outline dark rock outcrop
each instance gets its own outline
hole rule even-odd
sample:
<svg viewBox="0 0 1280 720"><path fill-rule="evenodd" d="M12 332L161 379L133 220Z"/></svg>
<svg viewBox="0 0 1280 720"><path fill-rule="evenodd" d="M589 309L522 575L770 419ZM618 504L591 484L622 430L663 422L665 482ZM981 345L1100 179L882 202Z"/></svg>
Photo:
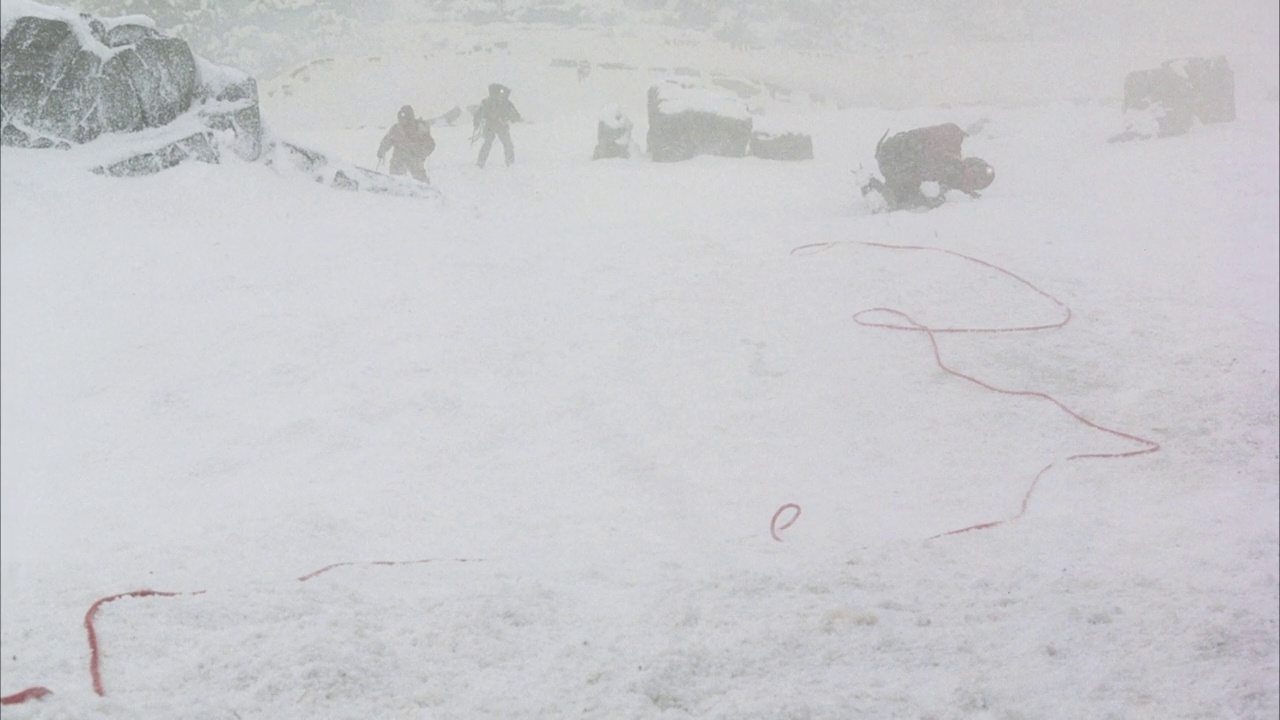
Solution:
<svg viewBox="0 0 1280 720"><path fill-rule="evenodd" d="M1224 56L1209 58L1183 58L1164 62L1159 68L1135 71L1126 75L1123 108L1126 115L1126 130L1109 140L1116 141L1175 136L1187 133L1197 121L1203 124L1233 121L1236 117L1234 74Z"/></svg>
<svg viewBox="0 0 1280 720"><path fill-rule="evenodd" d="M215 164L219 162L219 155L216 143L211 133L197 133L180 140L167 143L154 150L139 152L130 155L124 159L94 168L97 173L123 177L154 174L189 160Z"/></svg>
<svg viewBox="0 0 1280 720"><path fill-rule="evenodd" d="M18 18L3 39L0 62L0 100L5 123L31 137L55 138L82 145L105 133L132 132L166 125L191 108L198 98L199 75L195 58L186 42L140 25L118 25L109 30L102 21L85 15L64 20L29 16Z"/></svg>
<svg viewBox="0 0 1280 720"><path fill-rule="evenodd" d="M10 147L70 149L110 135L117 140L93 150L92 171L113 176L149 175L191 160L214 164L224 161L228 152L244 161L257 161L310 176L313 180L338 188L415 196L439 196L431 186L334 162L321 153L270 138L261 119L256 80L241 71L216 65L194 55L186 41L159 33L146 19L104 20L31 2L37 13L15 18L0 42L0 142ZM445 115L447 122L456 121L460 108Z"/></svg>
<svg viewBox="0 0 1280 720"><path fill-rule="evenodd" d="M704 154L732 157L745 157L752 132L752 120L744 102L739 98L693 82L673 79L651 87L648 93L648 110L649 128L647 136L648 151L652 160L662 162L686 160Z"/></svg>
<svg viewBox="0 0 1280 720"><path fill-rule="evenodd" d="M749 154L758 158L793 161L811 159L814 157L812 139L810 135L796 132L775 132L755 131L752 135L749 147Z"/></svg>

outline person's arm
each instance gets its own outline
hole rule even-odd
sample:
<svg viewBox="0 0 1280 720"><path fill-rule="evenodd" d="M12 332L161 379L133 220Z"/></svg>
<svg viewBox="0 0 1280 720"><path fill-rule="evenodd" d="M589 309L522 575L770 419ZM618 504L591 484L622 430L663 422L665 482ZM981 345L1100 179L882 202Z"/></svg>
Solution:
<svg viewBox="0 0 1280 720"><path fill-rule="evenodd" d="M424 152L424 156L429 156L434 151L436 144L432 135L431 135L429 123L423 122L421 126L424 136L423 142Z"/></svg>
<svg viewBox="0 0 1280 720"><path fill-rule="evenodd" d="M385 156L386 152L396 143L395 136L396 128L394 125L387 133L379 146L377 153L378 160L382 160Z"/></svg>

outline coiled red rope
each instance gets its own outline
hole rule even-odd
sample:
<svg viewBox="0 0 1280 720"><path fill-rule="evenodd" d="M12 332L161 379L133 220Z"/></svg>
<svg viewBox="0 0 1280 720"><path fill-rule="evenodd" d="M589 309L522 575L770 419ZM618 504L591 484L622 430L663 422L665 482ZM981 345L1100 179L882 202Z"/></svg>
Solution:
<svg viewBox="0 0 1280 720"><path fill-rule="evenodd" d="M771 537L776 541L781 542L783 541L778 532L786 529L792 526L798 519L801 513L801 509L799 505L794 503L787 503L778 508L771 519L770 528ZM790 518L783 525L778 524L779 518L788 510L793 510L794 512Z"/></svg>
<svg viewBox="0 0 1280 720"><path fill-rule="evenodd" d="M1016 514L1006 518L979 523L940 533L929 538L934 539L979 530L989 529L1022 518L1027 511L1032 496L1042 477L1057 464L1092 458L1128 458L1157 452L1161 446L1154 441L1104 426L1083 416L1047 393L1030 390L1015 390L998 387L952 368L943 361L936 336L941 333L991 333L1024 332L1054 329L1065 326L1072 318L1071 309L1062 302L1025 279L1001 267L977 258L950 250L923 246L902 246L860 241L840 241L805 245L792 249L791 254L820 252L839 244L854 244L876 248L907 251L927 251L948 254L985 267L1007 276L1045 298L1062 309L1062 318L1056 322L1033 325L1002 327L931 327L920 323L905 313L892 308L878 307L860 311L851 316L855 323L867 327L923 333L929 341L937 366L945 372L990 391L1006 395L1038 398L1049 402L1077 421L1096 430L1137 443L1143 447L1128 451L1109 453L1079 453L1049 464L1040 470L1029 484ZM796 518L799 513L799 507L788 503L777 510L771 524L771 536L781 542L774 527L779 516L788 506L796 508ZM890 315L900 319L896 322L868 320L867 316L874 313Z"/></svg>

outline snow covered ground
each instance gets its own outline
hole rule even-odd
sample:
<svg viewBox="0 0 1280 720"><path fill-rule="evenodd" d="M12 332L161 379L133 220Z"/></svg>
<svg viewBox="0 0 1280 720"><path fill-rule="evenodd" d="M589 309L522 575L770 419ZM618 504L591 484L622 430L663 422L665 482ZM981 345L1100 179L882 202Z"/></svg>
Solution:
<svg viewBox="0 0 1280 720"><path fill-rule="evenodd" d="M805 106L769 116L813 134L816 159L800 163L702 158L682 164L590 160L599 94L571 103L571 85L542 92L533 74L512 98L534 122L515 126L516 166L476 169L468 124L438 128L429 170L441 201L336 192L253 164L187 165L150 178L115 180L85 173L81 154L4 149L0 168L2 693L47 686L47 698L4 708L4 718L1231 718L1275 718L1280 711L1278 461L1280 388L1280 118L1274 98L1242 97L1238 121L1151 143L1106 144L1121 122L1114 105L1086 103L879 110ZM868 214L851 175L885 130L950 120L975 130L965 149L992 162L998 178L981 200L960 199L930 213ZM278 133L367 165L396 106L366 105L368 119L301 122L280 97L265 105ZM890 307L929 327L995 329L1067 324L1039 331L936 334L946 365L998 387L1047 393L1099 430L1040 397L1000 395L939 369L927 335L858 325L857 312ZM92 687L84 615L98 598L145 588L183 595L116 599L96 611L102 697ZM787 502L803 513L773 540L769 520ZM939 537L942 533L1005 519L998 527ZM1033 477L1051 463L1018 518ZM902 322L883 310L859 319ZM554 96L559 113L530 104Z"/></svg>

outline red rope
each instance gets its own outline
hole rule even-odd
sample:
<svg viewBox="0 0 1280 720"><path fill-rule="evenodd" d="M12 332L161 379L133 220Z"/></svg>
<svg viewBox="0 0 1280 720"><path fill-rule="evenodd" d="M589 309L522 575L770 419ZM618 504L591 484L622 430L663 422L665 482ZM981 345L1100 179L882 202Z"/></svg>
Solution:
<svg viewBox="0 0 1280 720"><path fill-rule="evenodd" d="M387 566L421 564L435 562L439 562L439 559L420 559L422 560L399 561L380 561L346 562L334 563L297 578L298 581L304 582L336 568L348 566L360 565ZM460 563L471 562L482 562L478 559L459 558L455 558L451 561Z"/></svg>
<svg viewBox="0 0 1280 720"><path fill-rule="evenodd" d="M94 602L86 613L84 623L90 649L90 674L94 691L98 696L105 696L100 668L101 662L100 644L94 623L99 608L109 602L128 597L173 597L181 595L198 595L206 591L182 592L165 592L143 589L118 594L102 598ZM390 566L428 563L438 561L433 559L395 561L342 562L329 565L297 578L298 582L305 581L339 567L358 565ZM11 701L16 703L50 694L46 688L32 688L12 696L6 696L3 704L10 704L9 698L19 698ZM456 562L476 562L480 560L460 558L452 560Z"/></svg>
<svg viewBox="0 0 1280 720"><path fill-rule="evenodd" d="M851 316L855 323L868 327L924 333L930 342L936 364L945 372L993 392L1008 395L1040 398L1053 404L1066 414L1088 427L1143 445L1135 450L1111 453L1084 453L1068 456L1062 463L1091 458L1122 458L1154 453L1160 449L1160 444L1148 439L1103 426L1081 415L1050 395L1038 391L1001 388L949 367L942 359L936 336L940 333L983 333L1022 332L1053 329L1065 326L1072 317L1071 309L1059 300L1018 275L991 263L954 251L923 246L901 246L859 241L842 241L803 245L792 250L792 254L823 251L835 245L848 243L893 250L928 251L948 254L986 267L1011 278L1062 308L1064 317L1058 322L1035 325L985 328L961 327L932 327L921 324L905 313L891 308L879 307L860 311ZM1020 508L1016 514L1004 519L988 521L933 535L931 539L995 527L1021 518L1027 511L1032 495L1041 479L1058 461L1041 469L1032 480L1023 496ZM873 322L864 318L870 313L881 313L897 316L903 322ZM774 516L775 523L782 510L788 506L782 506ZM774 533L774 540L781 539Z"/></svg>
<svg viewBox="0 0 1280 720"><path fill-rule="evenodd" d="M770 534L775 541L782 542L782 538L779 536L778 531L787 529L797 521L801 513L801 507L794 503L787 503L778 508L773 515L770 525ZM782 514L789 509L794 510L794 513L788 521L779 526L778 521Z"/></svg>
<svg viewBox="0 0 1280 720"><path fill-rule="evenodd" d="M37 686L6 696L0 697L0 705L11 705L24 703L30 700L40 699L53 693L46 688Z"/></svg>
<svg viewBox="0 0 1280 720"><path fill-rule="evenodd" d="M180 595L199 594L205 591L185 593L175 592L163 592L146 589L142 589L118 594L102 598L94 602L86 613L84 623L87 633L90 650L90 671L94 692L100 696L105 696L100 671L100 648L94 624L94 619L99 608L105 604L125 597L149 597L153 596L168 597L174 597Z"/></svg>

